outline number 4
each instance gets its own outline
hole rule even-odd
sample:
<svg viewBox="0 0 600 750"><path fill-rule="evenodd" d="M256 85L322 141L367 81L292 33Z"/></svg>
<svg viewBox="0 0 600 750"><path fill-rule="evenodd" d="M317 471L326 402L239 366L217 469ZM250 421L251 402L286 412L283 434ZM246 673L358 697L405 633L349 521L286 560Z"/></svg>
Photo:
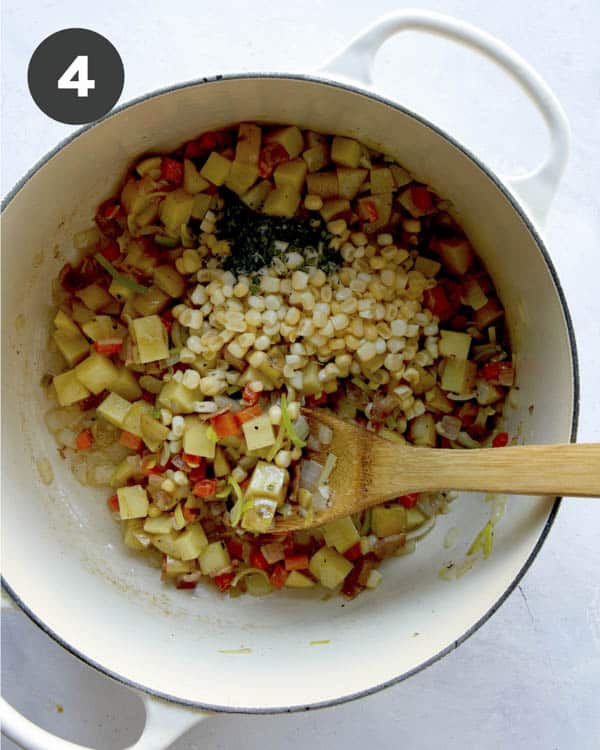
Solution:
<svg viewBox="0 0 600 750"><path fill-rule="evenodd" d="M58 89L76 89L78 97L87 97L89 94L89 90L95 88L95 80L88 79L88 56L84 55L78 55L67 68L58 80Z"/></svg>

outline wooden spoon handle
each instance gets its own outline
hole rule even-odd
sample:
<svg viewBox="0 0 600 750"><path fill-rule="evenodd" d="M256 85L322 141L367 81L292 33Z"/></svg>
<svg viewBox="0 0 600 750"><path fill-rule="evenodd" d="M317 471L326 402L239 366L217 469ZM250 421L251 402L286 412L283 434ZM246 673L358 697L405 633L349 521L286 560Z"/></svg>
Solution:
<svg viewBox="0 0 600 750"><path fill-rule="evenodd" d="M521 446L486 449L459 450L415 448L411 450L394 446L387 461L393 461L383 473L388 475L390 490L394 482L390 474L395 474L396 483L405 486L415 479L415 488L432 491L448 489L540 495L600 496L600 444L564 444L566 445ZM382 488L385 477L375 477L376 484ZM379 469L382 456L378 454L376 464ZM394 496L386 491L388 497Z"/></svg>

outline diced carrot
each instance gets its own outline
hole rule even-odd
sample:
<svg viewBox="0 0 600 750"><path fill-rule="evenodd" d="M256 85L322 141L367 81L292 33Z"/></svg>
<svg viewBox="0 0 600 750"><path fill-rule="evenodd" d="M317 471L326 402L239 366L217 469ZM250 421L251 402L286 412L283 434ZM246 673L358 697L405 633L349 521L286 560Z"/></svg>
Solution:
<svg viewBox="0 0 600 750"><path fill-rule="evenodd" d="M411 493L398 498L399 503L404 507L408 509L413 508L416 504L419 497L419 493Z"/></svg>
<svg viewBox="0 0 600 750"><path fill-rule="evenodd" d="M142 438L137 436L130 432L124 430L121 434L120 441L121 444L130 449L135 451L139 450L143 446L143 442Z"/></svg>
<svg viewBox="0 0 600 750"><path fill-rule="evenodd" d="M250 565L257 568L261 570L267 570L269 566L267 561L260 550L254 549L250 554Z"/></svg>
<svg viewBox="0 0 600 750"><path fill-rule="evenodd" d="M281 144L273 142L266 145L260 152L258 165L260 176L264 178L271 176L276 166L281 163L289 161L289 154Z"/></svg>
<svg viewBox="0 0 600 750"><path fill-rule="evenodd" d="M216 491L216 479L208 479L204 478L197 481L195 483L192 490L192 494L199 497L208 497L214 495Z"/></svg>
<svg viewBox="0 0 600 750"><path fill-rule="evenodd" d="M242 424L254 418L262 415L262 410L259 404L255 404L242 410L235 415L239 423Z"/></svg>
<svg viewBox="0 0 600 750"><path fill-rule="evenodd" d="M226 592L230 588L235 576L233 573L230 572L215 576L214 581L218 589L222 592Z"/></svg>
<svg viewBox="0 0 600 750"><path fill-rule="evenodd" d="M115 494L108 498L107 503L109 509L113 512L118 512L120 508L119 507L119 503L118 496L119 495Z"/></svg>
<svg viewBox="0 0 600 750"><path fill-rule="evenodd" d="M365 200L360 204L361 208L365 215L364 217L371 223L377 221L379 216L375 202L369 200Z"/></svg>
<svg viewBox="0 0 600 750"><path fill-rule="evenodd" d="M260 392L253 389L249 383L244 388L242 394L242 399L251 406L257 403L260 397Z"/></svg>
<svg viewBox="0 0 600 750"><path fill-rule="evenodd" d="M75 443L77 450L85 450L89 448L93 445L94 441L93 435L89 429L84 429L76 436Z"/></svg>
<svg viewBox="0 0 600 750"><path fill-rule="evenodd" d="M173 183L180 185L183 181L183 165L180 161L167 157L163 157L161 163L161 178Z"/></svg>
<svg viewBox="0 0 600 750"><path fill-rule="evenodd" d="M307 569L309 564L308 555L304 554L294 554L290 555L287 555L284 562L286 571Z"/></svg>
<svg viewBox="0 0 600 750"><path fill-rule="evenodd" d="M412 201L417 208L423 211L427 211L432 208L433 202L431 193L426 187L413 185L411 188L411 195Z"/></svg>
<svg viewBox="0 0 600 750"><path fill-rule="evenodd" d="M344 557L350 561L354 561L358 559L361 555L361 547L360 542L357 542L344 553Z"/></svg>
<svg viewBox="0 0 600 750"><path fill-rule="evenodd" d="M275 589L280 589L284 586L286 581L289 574L283 565L279 564L276 564L269 578L271 584Z"/></svg>
<svg viewBox="0 0 600 750"><path fill-rule="evenodd" d="M108 355L118 353L122 350L123 342L119 339L107 339L103 340L94 342L94 348L97 353Z"/></svg>
<svg viewBox="0 0 600 750"><path fill-rule="evenodd" d="M142 459L141 466L142 475L146 476L155 475L163 473L166 467L162 467L157 465L157 460L155 456L147 456Z"/></svg>
<svg viewBox="0 0 600 750"><path fill-rule="evenodd" d="M499 432L493 439L492 443L492 447L496 448L500 447L504 447L508 444L509 438L508 433L504 432Z"/></svg>
<svg viewBox="0 0 600 750"><path fill-rule="evenodd" d="M232 412L229 411L215 416L211 419L211 423L216 433L219 438L231 436L240 434L240 424Z"/></svg>
<svg viewBox="0 0 600 750"><path fill-rule="evenodd" d="M194 521L197 517L198 511L187 507L187 503L182 506L182 511L185 521L189 523Z"/></svg>

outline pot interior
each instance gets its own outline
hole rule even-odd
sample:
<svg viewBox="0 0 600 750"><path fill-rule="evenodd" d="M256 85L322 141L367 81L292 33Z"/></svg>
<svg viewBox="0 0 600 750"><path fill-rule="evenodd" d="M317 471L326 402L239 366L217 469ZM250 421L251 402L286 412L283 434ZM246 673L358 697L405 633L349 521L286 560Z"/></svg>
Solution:
<svg viewBox="0 0 600 750"><path fill-rule="evenodd" d="M352 136L393 155L421 180L452 201L456 215L489 270L506 309L517 362L518 388L514 405L506 411L507 430L527 442L569 442L575 409L574 360L565 312L548 265L530 227L494 180L456 145L412 115L359 92L308 79L268 76L225 79L181 87L129 106L82 133L47 160L12 196L3 216L2 292L3 332L3 493L2 518L3 578L25 607L64 643L111 674L173 699L221 709L283 710L334 701L376 688L411 672L464 637L505 596L543 538L553 512L553 498L515 498L508 501L505 516L497 526L492 557L453 582L441 580L437 571L449 562L462 560L471 542L489 516L490 507L480 495L461 496L413 555L384 562L382 586L350 602L309 592L283 592L264 598L230 599L212 591L179 592L160 583L158 572L123 547L118 529L105 509L106 492L80 486L62 461L42 419L48 406L39 383L50 362L47 347L51 318L51 282L65 261L73 257L72 236L92 223L96 205L118 185L130 160L146 151L168 149L200 132L245 120L292 123L322 131ZM44 457L53 465L54 482L43 485L35 465ZM452 526L460 530L458 546L445 550L442 540Z"/></svg>

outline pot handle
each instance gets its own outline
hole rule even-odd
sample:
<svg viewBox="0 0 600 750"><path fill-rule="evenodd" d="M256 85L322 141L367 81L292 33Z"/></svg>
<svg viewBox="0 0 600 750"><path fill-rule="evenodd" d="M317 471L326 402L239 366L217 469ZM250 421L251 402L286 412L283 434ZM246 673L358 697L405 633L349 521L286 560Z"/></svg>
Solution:
<svg viewBox="0 0 600 750"><path fill-rule="evenodd" d="M490 59L506 71L522 88L534 103L544 119L550 135L550 153L542 164L530 172L522 175L503 178L510 188L540 221L544 220L566 165L569 151L570 129L564 110L550 88L537 72L519 55L505 44L484 31L462 21L437 13L418 10L403 10L381 17L360 33L344 48L326 61L317 71L339 79L355 82L371 87L373 61L378 50L387 39L401 31L410 30L423 31L449 38L479 52Z"/></svg>
<svg viewBox="0 0 600 750"><path fill-rule="evenodd" d="M135 690L143 702L146 715L145 725L141 737L126 750L164 750L189 729L212 714L208 712L184 707L178 704L170 703ZM0 696L0 726L2 733L15 743L26 750L94 750L89 747L77 744L56 736L38 726L22 715ZM1 605L3 610L16 608L3 587Z"/></svg>

